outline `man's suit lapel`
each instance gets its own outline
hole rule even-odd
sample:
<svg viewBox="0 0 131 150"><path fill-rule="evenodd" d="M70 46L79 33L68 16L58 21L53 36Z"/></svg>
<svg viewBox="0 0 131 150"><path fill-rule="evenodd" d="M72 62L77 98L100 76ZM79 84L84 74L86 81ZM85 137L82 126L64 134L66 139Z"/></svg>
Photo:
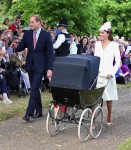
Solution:
<svg viewBox="0 0 131 150"><path fill-rule="evenodd" d="M29 36L31 36L29 38L31 49L32 50L34 51L34 47L33 36L33 31L32 29Z"/></svg>

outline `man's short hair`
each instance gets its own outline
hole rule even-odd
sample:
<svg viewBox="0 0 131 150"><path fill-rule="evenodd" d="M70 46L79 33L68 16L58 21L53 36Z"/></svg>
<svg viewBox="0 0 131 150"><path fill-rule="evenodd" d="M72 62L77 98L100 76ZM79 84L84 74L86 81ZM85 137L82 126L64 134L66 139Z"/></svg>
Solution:
<svg viewBox="0 0 131 150"><path fill-rule="evenodd" d="M35 14L30 17L35 17L35 19L38 23L38 20L41 24L42 22L42 20L40 15L36 14Z"/></svg>

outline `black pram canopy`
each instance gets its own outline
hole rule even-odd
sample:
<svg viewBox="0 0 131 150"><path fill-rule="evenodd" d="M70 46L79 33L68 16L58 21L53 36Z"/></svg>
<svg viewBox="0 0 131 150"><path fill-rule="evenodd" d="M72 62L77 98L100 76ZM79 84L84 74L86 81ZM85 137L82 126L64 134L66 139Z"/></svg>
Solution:
<svg viewBox="0 0 131 150"><path fill-rule="evenodd" d="M99 68L100 58L96 56L86 55L80 55L73 54L63 57L56 57L56 58L53 64L53 75L50 84L51 87L55 87L71 89L84 90L88 90L91 86L94 81L97 77L99 70ZM96 86L96 82L93 87L94 89Z"/></svg>

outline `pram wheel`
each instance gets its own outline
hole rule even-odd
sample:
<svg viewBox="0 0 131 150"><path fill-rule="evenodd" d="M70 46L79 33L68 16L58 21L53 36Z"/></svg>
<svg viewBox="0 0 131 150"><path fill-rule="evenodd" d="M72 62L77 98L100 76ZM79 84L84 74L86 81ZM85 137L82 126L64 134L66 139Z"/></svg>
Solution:
<svg viewBox="0 0 131 150"><path fill-rule="evenodd" d="M50 108L47 116L46 125L47 132L52 136L56 135L57 132L62 131L64 130L67 123L62 121L64 119L65 119L66 114L65 110L68 108L57 105L55 107L53 104Z"/></svg>
<svg viewBox="0 0 131 150"><path fill-rule="evenodd" d="M58 122L56 118L57 116L58 110L60 109L56 108L54 107L56 106L52 105L51 106L48 113L46 123L46 129L49 135L50 134L52 136L56 135L56 134L58 130L58 126L57 123L58 125L57 121Z"/></svg>
<svg viewBox="0 0 131 150"><path fill-rule="evenodd" d="M91 134L94 138L97 138L100 134L102 130L103 124L103 111L101 107L99 106L97 106L94 110L92 115L91 124L90 130Z"/></svg>
<svg viewBox="0 0 131 150"><path fill-rule="evenodd" d="M83 112L81 116L79 121L78 132L78 136L80 140L84 141L88 140L90 134L90 130L91 120L92 113L91 109L87 108L83 111Z"/></svg>

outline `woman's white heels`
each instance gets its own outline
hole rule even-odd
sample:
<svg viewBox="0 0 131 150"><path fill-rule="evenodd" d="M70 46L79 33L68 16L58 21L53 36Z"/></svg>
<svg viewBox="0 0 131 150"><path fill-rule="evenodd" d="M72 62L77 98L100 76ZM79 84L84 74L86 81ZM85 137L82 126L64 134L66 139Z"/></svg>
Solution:
<svg viewBox="0 0 131 150"><path fill-rule="evenodd" d="M110 126L114 123L111 122L107 122L107 126Z"/></svg>

